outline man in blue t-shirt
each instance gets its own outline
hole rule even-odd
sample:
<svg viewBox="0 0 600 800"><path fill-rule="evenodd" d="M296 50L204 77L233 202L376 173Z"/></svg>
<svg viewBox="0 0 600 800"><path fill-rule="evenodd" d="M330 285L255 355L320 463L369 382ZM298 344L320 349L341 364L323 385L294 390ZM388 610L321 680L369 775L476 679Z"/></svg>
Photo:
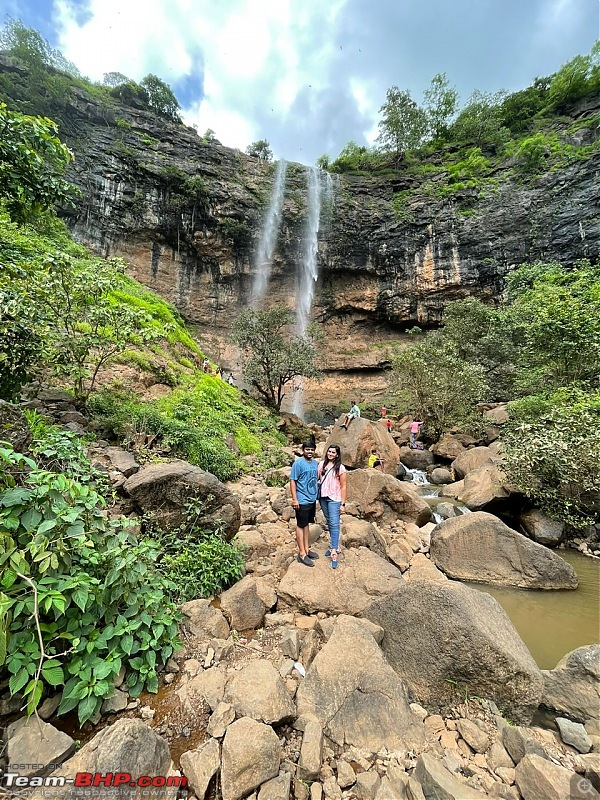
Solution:
<svg viewBox="0 0 600 800"><path fill-rule="evenodd" d="M317 474L317 464L314 458L316 449L314 441L307 441L302 444L302 457L296 460L293 465L290 476L290 487L292 498L292 505L295 510L296 518L296 535L299 551L297 558L298 562L310 567L314 566L313 560L318 558L318 554L309 549L309 524L315 521L318 479Z"/></svg>

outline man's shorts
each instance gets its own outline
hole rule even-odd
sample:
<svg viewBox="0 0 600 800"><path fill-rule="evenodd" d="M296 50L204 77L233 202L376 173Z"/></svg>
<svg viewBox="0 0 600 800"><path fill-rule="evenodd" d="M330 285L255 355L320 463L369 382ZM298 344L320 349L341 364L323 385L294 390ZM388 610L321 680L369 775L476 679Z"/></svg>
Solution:
<svg viewBox="0 0 600 800"><path fill-rule="evenodd" d="M295 511L297 526L303 528L315 522L316 506L316 501L311 504L302 504Z"/></svg>

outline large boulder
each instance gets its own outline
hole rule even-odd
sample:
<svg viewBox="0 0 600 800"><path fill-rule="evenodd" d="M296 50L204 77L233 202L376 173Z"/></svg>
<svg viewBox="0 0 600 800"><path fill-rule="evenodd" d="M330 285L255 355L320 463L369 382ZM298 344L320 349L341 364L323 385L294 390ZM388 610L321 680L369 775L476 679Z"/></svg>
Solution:
<svg viewBox="0 0 600 800"><path fill-rule="evenodd" d="M225 702L231 704L239 717L248 717L269 724L280 724L285 721L289 721L297 715L294 703L280 675L271 662L265 659L259 659L250 662L241 670L233 674L227 684L224 697Z"/></svg>
<svg viewBox="0 0 600 800"><path fill-rule="evenodd" d="M374 600L385 596L394 591L402 582L401 572L389 562L364 547L360 547L343 551L338 570L331 569L329 559L321 558L316 561L314 568L309 570L294 559L277 588L278 595L282 600L307 613L325 612L329 614L357 614Z"/></svg>
<svg viewBox="0 0 600 800"><path fill-rule="evenodd" d="M405 481L399 481L391 475L387 475L377 470L361 470L349 471L347 479L347 498L355 503L362 518L385 525L400 519L406 522L413 522L420 526L429 522L432 517L431 509L424 499L419 496L415 487Z"/></svg>
<svg viewBox="0 0 600 800"><path fill-rule="evenodd" d="M215 476L182 460L172 462L146 465L124 483L123 489L132 498L145 514L152 512L154 521L162 530L171 530L186 521L186 505L193 497L203 501L204 509L195 521L198 526L213 525L218 522L223 524L224 534L229 541L239 529L241 513L237 497Z"/></svg>
<svg viewBox="0 0 600 800"><path fill-rule="evenodd" d="M540 701L543 684L541 672L507 616L496 600L487 594L451 581L417 580L403 583L394 593L374 602L361 615L384 628L385 633L382 644L384 654L397 673L412 686L419 701L430 711L443 711L453 706L467 690L473 695L494 700L516 722L529 722Z"/></svg>
<svg viewBox="0 0 600 800"><path fill-rule="evenodd" d="M532 539L540 544L553 547L557 546L562 540L564 533L564 524L562 521L551 519L538 509L532 509L521 514L519 518L519 522L524 533Z"/></svg>
<svg viewBox="0 0 600 800"><path fill-rule="evenodd" d="M342 540L345 548L365 547L382 557L386 557L386 543L383 536L376 526L366 520L353 517L345 514L342 525Z"/></svg>
<svg viewBox="0 0 600 800"><path fill-rule="evenodd" d="M469 472L462 481L463 485L458 498L470 509L474 511L488 509L501 510L510 504L512 491L505 475L496 464L488 463Z"/></svg>
<svg viewBox="0 0 600 800"><path fill-rule="evenodd" d="M480 467L495 456L494 452L487 447L474 447L460 454L453 462L453 467L455 475L458 479L462 479L470 472Z"/></svg>
<svg viewBox="0 0 600 800"><path fill-rule="evenodd" d="M438 442L431 446L430 450L438 457L449 461L453 461L459 456L466 451L464 444L453 434L447 433L442 436Z"/></svg>
<svg viewBox="0 0 600 800"><path fill-rule="evenodd" d="M563 767L537 755L528 754L520 761L515 770L515 782L523 800L600 800L600 794L595 789L590 781Z"/></svg>
<svg viewBox="0 0 600 800"><path fill-rule="evenodd" d="M362 417L352 421L347 430L341 427L339 420L335 425L326 443L325 450L331 445L335 444L340 446L344 466L354 468L367 467L372 448L374 448L383 460L383 471L395 477L400 461L400 450L392 437L385 427L371 422Z"/></svg>
<svg viewBox="0 0 600 800"><path fill-rule="evenodd" d="M171 758L167 742L140 719L122 719L102 730L76 754L52 773L52 777L61 776L67 779L74 779L78 773L129 773L133 781L137 781L141 776L164 776L173 775ZM54 787L50 796L47 788L37 789L27 800L46 800L50 797L54 800L81 800L82 790L72 785ZM148 789L138 787L127 792L127 800L141 800L147 796ZM174 784L171 789L163 788L161 796L167 800L175 800L177 790ZM29 760L34 760L35 753L31 752ZM38 720L31 719L34 725Z"/></svg>
<svg viewBox="0 0 600 800"><path fill-rule="evenodd" d="M431 533L430 556L434 563L448 576L455 579L532 589L575 589L578 583L577 574L571 565L554 552L534 542L506 525L493 515L483 512L476 512L444 520Z"/></svg>
<svg viewBox="0 0 600 800"><path fill-rule="evenodd" d="M407 446L400 447L400 459L403 464L410 469L425 470L435 462L434 454L428 450L413 449Z"/></svg>
<svg viewBox="0 0 600 800"><path fill-rule="evenodd" d="M585 723L591 733L600 736L600 644L593 644L578 648L564 656L553 670L542 670L544 685L542 703L554 711L568 716L579 722Z"/></svg>
<svg viewBox="0 0 600 800"><path fill-rule="evenodd" d="M27 777L42 775L50 764L59 765L75 751L75 743L71 736L57 729L50 724L32 716L28 718L22 717L11 723L7 727L4 735L8 764L22 764L23 768L19 770L20 775Z"/></svg>
<svg viewBox="0 0 600 800"><path fill-rule="evenodd" d="M375 752L384 747L390 750L403 748L420 749L426 744L423 723L410 709L406 687L385 659L377 643L363 621L347 616L339 616L335 623L331 635L310 666L296 696L299 715L307 718L316 717L328 737L340 746L352 745Z"/></svg>
<svg viewBox="0 0 600 800"><path fill-rule="evenodd" d="M278 775L281 758L281 748L278 736L270 726L244 716L228 726L222 746L221 787L223 800L238 800L251 792L263 783Z"/></svg>

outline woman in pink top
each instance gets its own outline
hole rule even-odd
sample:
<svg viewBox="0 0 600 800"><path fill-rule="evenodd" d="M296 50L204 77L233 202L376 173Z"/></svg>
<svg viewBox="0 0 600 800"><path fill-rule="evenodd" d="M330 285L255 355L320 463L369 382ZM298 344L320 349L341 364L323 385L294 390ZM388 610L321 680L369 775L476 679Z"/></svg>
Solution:
<svg viewBox="0 0 600 800"><path fill-rule="evenodd" d="M420 428L424 423L421 421L413 421L410 425L410 445L412 448L416 447L418 434L419 434Z"/></svg>
<svg viewBox="0 0 600 800"><path fill-rule="evenodd" d="M318 466L318 476L320 491L320 504L328 525L330 540L330 548L326 551L326 555L330 556L332 569L338 567L338 553L340 533L340 520L341 508L345 506L347 477L345 468L342 463L341 456L341 451L338 445L330 445L326 451L325 458Z"/></svg>

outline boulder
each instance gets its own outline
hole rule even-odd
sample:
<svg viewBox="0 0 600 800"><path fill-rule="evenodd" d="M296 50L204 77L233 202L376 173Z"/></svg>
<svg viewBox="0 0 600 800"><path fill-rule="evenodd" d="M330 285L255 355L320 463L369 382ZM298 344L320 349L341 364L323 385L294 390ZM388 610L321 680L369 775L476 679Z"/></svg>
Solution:
<svg viewBox="0 0 600 800"><path fill-rule="evenodd" d="M123 489L131 497L144 513L154 513L153 521L163 530L171 530L186 521L186 504L193 498L197 498L204 503L203 511L197 518L197 526L222 524L225 537L230 540L239 529L241 513L237 497L215 476L182 460L171 462L145 465L124 483Z"/></svg>
<svg viewBox="0 0 600 800"><path fill-rule="evenodd" d="M9 764L20 764L24 767L18 770L21 776L30 777L41 775L47 772L48 765L59 765L75 751L75 742L69 735L57 729L49 723L44 722L33 716L28 718L22 717L7 726L4 736L6 748L6 755Z"/></svg>
<svg viewBox="0 0 600 800"><path fill-rule="evenodd" d="M365 548L361 547L344 551L337 570L332 570L328 559L321 558L316 561L314 567L309 570L303 565L293 560L278 587L278 595L285 602L307 613L314 613L322 611L328 614L346 614L355 615L376 599L383 597L394 591L402 582L401 572L390 563Z"/></svg>
<svg viewBox="0 0 600 800"><path fill-rule="evenodd" d="M514 721L529 721L539 702L542 692L542 676L532 657L498 602L487 594L451 581L417 581L404 582L394 593L374 602L363 611L363 616L381 626L385 632L382 644L384 654L397 673L411 685L420 703L430 710L451 708L467 688L471 694L494 700Z"/></svg>
<svg viewBox="0 0 600 800"><path fill-rule="evenodd" d="M435 800L484 800L486 795L474 789L462 782L453 774L435 757L427 753L423 753L419 757L416 764L414 776L422 788L425 798L431 798Z"/></svg>
<svg viewBox="0 0 600 800"><path fill-rule="evenodd" d="M291 788L291 773L286 771L281 771L277 777L267 781L261 785L258 796L258 800L289 800Z"/></svg>
<svg viewBox="0 0 600 800"><path fill-rule="evenodd" d="M425 470L436 461L432 452L428 450L411 449L411 448L407 446L400 447L400 462L410 469Z"/></svg>
<svg viewBox="0 0 600 800"><path fill-rule="evenodd" d="M564 743L573 747L580 753L585 754L589 752L592 747L592 743L584 727L581 723L577 723L565 718L558 717L556 720L560 733L561 738Z"/></svg>
<svg viewBox="0 0 600 800"><path fill-rule="evenodd" d="M431 534L430 549L431 560L450 578L499 585L533 589L575 589L579 580L572 566L554 552L534 542L506 525L496 517L484 512L476 512L445 520L437 526Z"/></svg>
<svg viewBox="0 0 600 800"><path fill-rule="evenodd" d="M548 517L538 509L532 509L521 514L519 518L519 522L524 533L536 542L540 544L552 547L556 546L562 541L564 533L564 523L558 520L554 520Z"/></svg>
<svg viewBox="0 0 600 800"><path fill-rule="evenodd" d="M229 620L231 627L238 631L257 629L261 627L267 607L259 595L259 586L255 578L251 576L246 576L232 587L221 594L220 599L221 610Z"/></svg>
<svg viewBox="0 0 600 800"><path fill-rule="evenodd" d="M120 719L112 725L103 729L71 758L60 766L52 775L72 779L80 772L105 774L119 772L129 773L134 781L143 776L173 776L171 758L167 742L140 719ZM82 795L81 788L74 787L73 784L52 788L51 800L81 800ZM48 788L41 788L28 795L28 800L49 800ZM128 800L141 800L146 797L148 790L141 787L127 794ZM174 787L162 790L164 800L175 800L178 790ZM31 722L36 725L37 720L32 717ZM31 751L27 762L35 751Z"/></svg>
<svg viewBox="0 0 600 800"><path fill-rule="evenodd" d="M459 456L467 450L464 445L454 434L446 433L430 448L431 452L440 458L450 461L454 461Z"/></svg>
<svg viewBox="0 0 600 800"><path fill-rule="evenodd" d="M474 447L460 454L454 461L452 465L457 479L462 479L469 473L478 468L495 457L492 451L487 447Z"/></svg>
<svg viewBox="0 0 600 800"><path fill-rule="evenodd" d="M217 608L212 605L212 598L203 598L190 601L181 606L181 610L186 618L183 623L186 628L195 636L200 639L213 638L224 639L228 637L230 631L229 626L222 612Z"/></svg>
<svg viewBox="0 0 600 800"><path fill-rule="evenodd" d="M585 723L588 731L600 736L600 644L593 644L578 648L565 655L553 670L542 670L544 685L542 700L543 705L562 715L565 714L577 721Z"/></svg>
<svg viewBox="0 0 600 800"><path fill-rule="evenodd" d="M220 746L218 741L212 738L194 750L183 752L180 759L181 767L198 800L204 800L210 782L220 767Z"/></svg>
<svg viewBox="0 0 600 800"><path fill-rule="evenodd" d="M450 470L444 468L438 467L433 469L429 477L430 482L435 485L441 485L448 484L452 482L452 476Z"/></svg>
<svg viewBox="0 0 600 800"><path fill-rule="evenodd" d="M139 471L140 466L131 452L118 447L107 447L105 451L108 458L113 468L121 472L127 478Z"/></svg>
<svg viewBox="0 0 600 800"><path fill-rule="evenodd" d="M399 481L391 475L387 475L377 470L368 470L358 469L348 473L347 484L347 495L356 505L362 518L382 524L388 524L399 519L408 522L415 522L418 526L423 525L431 520L431 510L428 504L418 494L414 486L406 481Z"/></svg>
<svg viewBox="0 0 600 800"><path fill-rule="evenodd" d="M493 423L495 425L502 425L509 421L509 417L506 404L499 404L493 408L484 411L483 415L486 420Z"/></svg>
<svg viewBox="0 0 600 800"><path fill-rule="evenodd" d="M281 758L281 749L278 736L269 725L244 717L236 721L229 726L225 735L222 748L221 787L223 800L238 800L251 792L262 784L278 775Z"/></svg>
<svg viewBox="0 0 600 800"><path fill-rule="evenodd" d="M346 549L356 547L365 547L380 556L385 557L386 546L384 538L375 526L366 520L353 517L346 515L342 524L342 538L343 544Z"/></svg>
<svg viewBox="0 0 600 800"><path fill-rule="evenodd" d="M259 659L251 662L241 670L233 674L226 686L224 700L233 706L238 716L247 717L270 724L280 724L291 720L297 715L294 703L280 675L270 661L263 659Z"/></svg>
<svg viewBox="0 0 600 800"><path fill-rule="evenodd" d="M392 437L385 427L371 422L363 417L352 421L347 430L341 428L339 421L334 427L327 441L325 449L334 443L340 446L344 466L354 468L366 468L372 448L375 448L383 462L383 472L395 477L400 463L400 450Z"/></svg>
<svg viewBox="0 0 600 800"><path fill-rule="evenodd" d="M501 510L509 505L512 491L503 472L495 464L487 464L467 474L463 481L463 486L458 498L471 510Z"/></svg>
<svg viewBox="0 0 600 800"><path fill-rule="evenodd" d="M423 723L410 709L406 686L386 661L377 643L361 621L342 614L336 621L329 639L315 658L298 690L296 697L299 715L317 719L327 737L340 746L349 745L375 752L386 746L387 750L401 749L420 749L426 744Z"/></svg>
<svg viewBox="0 0 600 800"><path fill-rule="evenodd" d="M524 800L578 800L600 800L600 795L588 780L565 768L536 755L528 754L520 761L515 770L515 782Z"/></svg>
<svg viewBox="0 0 600 800"><path fill-rule="evenodd" d="M417 553L413 557L410 563L410 567L408 572L405 576L406 579L411 581L420 580L447 581L448 579L444 573L437 569L430 559L421 553Z"/></svg>

